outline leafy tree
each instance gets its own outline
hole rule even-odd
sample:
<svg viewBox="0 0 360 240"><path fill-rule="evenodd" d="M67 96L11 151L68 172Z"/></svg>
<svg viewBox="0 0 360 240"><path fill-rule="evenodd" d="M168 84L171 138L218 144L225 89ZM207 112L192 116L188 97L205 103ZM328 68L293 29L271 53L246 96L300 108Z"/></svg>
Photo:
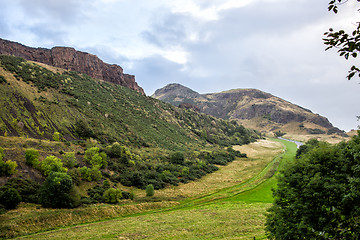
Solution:
<svg viewBox="0 0 360 240"><path fill-rule="evenodd" d="M53 140L56 141L60 141L60 138L61 136L59 132L54 132L53 136Z"/></svg>
<svg viewBox="0 0 360 240"><path fill-rule="evenodd" d="M118 189L110 188L106 190L105 191L103 195L104 202L109 203L117 203L122 198L122 194L120 190Z"/></svg>
<svg viewBox="0 0 360 240"><path fill-rule="evenodd" d="M154 190L154 186L151 184L150 184L146 186L146 191L145 189L146 193L146 196L150 196L148 197L154 196L155 191Z"/></svg>
<svg viewBox="0 0 360 240"><path fill-rule="evenodd" d="M73 185L72 178L68 174L61 172L51 172L41 187L40 192L40 200L41 204L45 207L60 208L69 208L74 207L75 202L73 196L72 198L71 192L73 189Z"/></svg>
<svg viewBox="0 0 360 240"><path fill-rule="evenodd" d="M333 48L337 48L339 55L344 57L347 60L352 57L353 58L357 58L360 47L360 22L357 22L354 29L350 33L343 30L336 31L331 27L328 32L324 33L325 37L324 39L324 44L328 46L326 50ZM333 11L335 14L338 13L338 6L347 2L347 0L333 0L329 2L328 9L329 11ZM357 74L360 78L360 69L355 65L351 67L351 68L347 77L348 81ZM360 2L360 0L355 1Z"/></svg>
<svg viewBox="0 0 360 240"><path fill-rule="evenodd" d="M33 167L36 168L39 166L39 152L35 149L27 149L25 153L26 164L28 164L28 165Z"/></svg>
<svg viewBox="0 0 360 240"><path fill-rule="evenodd" d="M63 167L63 163L62 163L61 159L58 158L54 156L47 156L41 163L41 170L45 176L47 176L52 172L67 172L68 169Z"/></svg>
<svg viewBox="0 0 360 240"><path fill-rule="evenodd" d="M6 209L15 209L21 201L22 199L19 193L16 189L12 188L1 187L3 188L1 189L0 190L0 203L5 206Z"/></svg>
<svg viewBox="0 0 360 240"><path fill-rule="evenodd" d="M269 239L347 239L345 240L357 239L360 231L360 163L360 135L355 137L350 141L346 143L341 143L335 146L322 142L307 152L305 152L291 164L283 169L278 179L278 185L274 193L274 202L267 216L266 229Z"/></svg>

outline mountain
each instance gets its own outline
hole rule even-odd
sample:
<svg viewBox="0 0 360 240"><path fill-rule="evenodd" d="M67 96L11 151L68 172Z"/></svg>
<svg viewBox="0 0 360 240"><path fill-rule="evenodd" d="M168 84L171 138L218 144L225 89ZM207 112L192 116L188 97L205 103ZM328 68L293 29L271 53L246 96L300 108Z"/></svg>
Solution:
<svg viewBox="0 0 360 240"><path fill-rule="evenodd" d="M38 48L31 48L18 43L5 40L0 38L0 54L20 57L29 60L46 64L52 66L62 68L68 70L84 73L94 78L121 85L130 88L143 94L145 94L143 89L136 83L134 75L124 74L123 69L119 66L114 64L112 65L105 63L96 56L85 52L78 51L73 48L65 47L53 47L52 49Z"/></svg>
<svg viewBox="0 0 360 240"><path fill-rule="evenodd" d="M22 136L43 139L52 139L55 132L59 132L65 141L92 138L104 143L118 142L126 146L141 147L158 147L169 150L184 149L209 144L219 144L225 146L233 144L242 144L253 140L257 137L256 133L241 126L236 123L226 121L201 113L189 110L177 108L171 105L147 96L126 87L92 78L87 75L25 60L18 57L0 55L0 109L0 136Z"/></svg>
<svg viewBox="0 0 360 240"><path fill-rule="evenodd" d="M218 93L200 94L190 89L179 84L170 84L160 89L156 90L152 97L172 104L176 106L183 106L187 108L191 107L197 109L201 112L223 119L235 119L245 126L256 129L260 131L269 131L274 132L278 131L316 134L317 133L337 133L341 134L344 132L335 127L324 117L313 113L309 110L296 105L265 92L255 89L236 89Z"/></svg>

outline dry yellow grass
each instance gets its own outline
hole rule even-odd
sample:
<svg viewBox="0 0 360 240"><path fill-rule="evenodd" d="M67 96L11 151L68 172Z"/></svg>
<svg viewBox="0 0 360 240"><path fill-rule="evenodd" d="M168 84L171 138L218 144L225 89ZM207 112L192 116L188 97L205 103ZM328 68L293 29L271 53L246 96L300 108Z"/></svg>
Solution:
<svg viewBox="0 0 360 240"><path fill-rule="evenodd" d="M236 146L233 148L249 155L248 158L238 158L226 166L219 166L219 170L211 174L209 174L199 180L184 184L179 185L156 191L156 196L160 197L171 198L191 197L205 195L227 187L230 187L245 181L259 174L261 170L279 154L283 151L283 147L280 143L267 140L261 140L257 142L242 146Z"/></svg>

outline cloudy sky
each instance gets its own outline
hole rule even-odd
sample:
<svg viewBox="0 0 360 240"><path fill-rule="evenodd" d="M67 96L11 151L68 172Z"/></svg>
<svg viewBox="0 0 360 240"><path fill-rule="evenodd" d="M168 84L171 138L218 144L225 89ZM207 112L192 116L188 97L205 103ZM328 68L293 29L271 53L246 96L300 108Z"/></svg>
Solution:
<svg viewBox="0 0 360 240"><path fill-rule="evenodd" d="M157 89L174 82L182 84L200 93L216 92L238 88L256 88L282 98L326 117L336 126L344 130L356 129L359 124L356 119L356 115L360 115L360 80L356 79L349 81L345 78L352 62L347 62L336 54L336 50L324 52L325 47L322 41L323 33L331 27L337 28L353 28L359 17L355 1L351 0L340 8L337 15L327 11L328 0L89 0L0 0L0 38L18 42L33 47L68 46L97 55L106 62L122 66L125 73L134 74L139 84L149 96Z"/></svg>

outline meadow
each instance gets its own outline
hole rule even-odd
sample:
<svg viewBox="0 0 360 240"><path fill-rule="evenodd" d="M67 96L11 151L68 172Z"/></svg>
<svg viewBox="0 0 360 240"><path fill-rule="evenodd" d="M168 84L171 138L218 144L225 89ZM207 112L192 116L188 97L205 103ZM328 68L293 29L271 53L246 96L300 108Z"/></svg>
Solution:
<svg viewBox="0 0 360 240"><path fill-rule="evenodd" d="M270 207L272 202L271 189L276 186L275 170L293 159L296 151L296 145L282 140L262 140L255 143L234 148L248 154L247 160L240 158L226 166L221 166L219 170L196 181L156 191L155 196L151 199L146 199L141 190L137 191L137 201L147 201L149 202L127 203L123 202L119 205L94 205L81 210L83 214L70 210L48 210L47 216L38 217L37 225L43 222L43 228L32 231L41 233L33 234L27 230L31 228L30 221L26 224L25 218L35 217L36 207L23 206L3 215L8 225L15 226L14 230L21 234L31 234L18 239L266 239L264 228L266 210ZM65 225L58 223L52 225L52 221L59 220L67 217L73 219ZM86 218L85 211L89 217L98 215L92 221ZM173 201L160 201L168 198L177 199ZM99 216L107 212L107 216ZM48 229L44 226L48 224Z"/></svg>

